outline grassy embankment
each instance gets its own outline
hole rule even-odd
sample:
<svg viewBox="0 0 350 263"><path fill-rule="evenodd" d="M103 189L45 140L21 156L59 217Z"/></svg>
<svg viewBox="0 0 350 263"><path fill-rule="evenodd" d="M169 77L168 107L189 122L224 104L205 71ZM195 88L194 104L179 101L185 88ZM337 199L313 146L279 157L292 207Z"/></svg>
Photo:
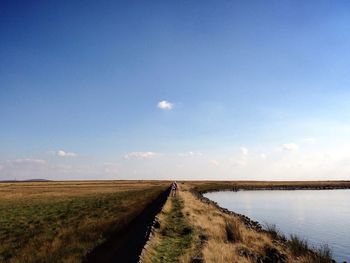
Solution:
<svg viewBox="0 0 350 263"><path fill-rule="evenodd" d="M142 181L144 182L111 181L107 182L53 182L31 183L0 183L0 262L81 262L82 258L95 247L103 242L112 234L123 228L162 192L168 187L168 183Z"/></svg>
<svg viewBox="0 0 350 263"><path fill-rule="evenodd" d="M147 245L147 253L144 252L143 258L143 262L148 263L163 263L178 262L182 261L183 256L182 256L191 245L193 235L192 230L183 213L184 205L182 198L176 197L169 197L162 211L158 217L158 220L162 223L154 236L152 236L151 240Z"/></svg>
<svg viewBox="0 0 350 263"><path fill-rule="evenodd" d="M201 192L225 189L263 189L267 188L278 189L282 188L295 189L304 188L308 189L331 188L346 188L350 186L349 182L264 182L187 182L181 184L181 191L176 199L183 203L181 208L182 224L189 228L185 233L190 233L192 243L188 245L188 236L183 234L181 228L176 231L176 244L186 244L186 246L180 246L183 255L179 258L178 253L173 256L159 248L168 246L169 238L166 229L174 229L174 222L168 219L174 209L171 205L174 199L170 199L159 216L160 227L155 230L153 235L143 252L143 263L154 262L271 262L331 263L331 254L328 248L324 247L312 250L306 241L302 240L295 236L288 239L281 235L275 227L270 226L268 231L256 229L246 224L239 215L229 214L219 208L214 204L201 199Z"/></svg>

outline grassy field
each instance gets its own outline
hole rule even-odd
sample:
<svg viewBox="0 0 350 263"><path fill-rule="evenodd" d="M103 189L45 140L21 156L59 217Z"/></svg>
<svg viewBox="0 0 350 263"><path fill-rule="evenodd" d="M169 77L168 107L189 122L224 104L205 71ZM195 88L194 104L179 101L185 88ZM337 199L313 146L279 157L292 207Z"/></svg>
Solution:
<svg viewBox="0 0 350 263"><path fill-rule="evenodd" d="M24 183L0 183L0 262L81 262L82 258L95 247L106 240L110 235L122 228L136 216L162 192L170 184L165 182L112 181L102 182L56 182Z"/></svg>

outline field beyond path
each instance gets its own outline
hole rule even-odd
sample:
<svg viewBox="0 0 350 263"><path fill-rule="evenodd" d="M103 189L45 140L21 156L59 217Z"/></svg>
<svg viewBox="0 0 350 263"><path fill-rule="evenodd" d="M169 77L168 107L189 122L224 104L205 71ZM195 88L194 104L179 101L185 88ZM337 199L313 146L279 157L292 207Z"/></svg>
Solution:
<svg viewBox="0 0 350 263"><path fill-rule="evenodd" d="M169 183L159 182L117 181L97 182L53 182L31 183L0 183L0 262L81 262L85 256L97 246L108 240L111 236L125 227L162 193L167 189Z"/></svg>

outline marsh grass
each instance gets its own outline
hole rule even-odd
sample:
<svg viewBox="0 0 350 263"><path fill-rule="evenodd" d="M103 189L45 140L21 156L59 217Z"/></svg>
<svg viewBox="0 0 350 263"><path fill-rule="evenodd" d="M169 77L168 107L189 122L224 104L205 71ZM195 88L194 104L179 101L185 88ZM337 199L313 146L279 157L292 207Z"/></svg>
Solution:
<svg viewBox="0 0 350 263"><path fill-rule="evenodd" d="M101 192L92 189L93 185L89 182L86 186L80 182L78 190L74 184L64 185L70 190L64 189L67 194L58 195L57 190L53 188L54 196L47 189L51 187L49 183L42 183L42 190L38 184L34 186L27 184L31 188L35 188L29 192L27 188L23 190L26 194L11 193L6 186L0 185L0 262L80 262L83 257L97 245L105 241L113 233L119 230L134 218L167 187L165 186L153 186L146 184L143 189L139 186L120 189L116 188L114 192L97 187ZM91 189L87 195L80 192L85 191L87 186ZM10 187L17 187L18 192L22 190L19 185ZM74 195L75 188L79 193ZM109 184L107 188L112 188Z"/></svg>
<svg viewBox="0 0 350 263"><path fill-rule="evenodd" d="M266 231L270 233L270 235L274 238L279 238L282 234L278 227L274 224L266 223L265 221L265 227Z"/></svg>
<svg viewBox="0 0 350 263"><path fill-rule="evenodd" d="M265 223L265 227L266 231L270 234L273 239L277 239L285 241L291 253L295 257L303 257L307 258L308 263L327 263L332 262L332 254L331 250L328 245L323 245L319 247L311 247L306 239L301 238L296 235L291 235L288 240L282 232L278 228L275 224L271 224Z"/></svg>
<svg viewBox="0 0 350 263"><path fill-rule="evenodd" d="M332 252L328 245L323 245L318 248L314 249L316 253L312 256L312 262L310 263L331 263L332 261Z"/></svg>
<svg viewBox="0 0 350 263"><path fill-rule="evenodd" d="M287 239L286 237L280 229L274 224L267 223L265 222L264 224L266 231L270 234L273 239L278 239L283 241L287 241Z"/></svg>
<svg viewBox="0 0 350 263"><path fill-rule="evenodd" d="M294 256L301 256L306 254L309 253L310 249L307 240L299 238L299 237L295 235L291 235L288 244L291 251Z"/></svg>
<svg viewBox="0 0 350 263"><path fill-rule="evenodd" d="M228 242L237 243L235 242L240 242L243 240L242 235L240 224L235 220L230 218L225 220L225 227L227 239Z"/></svg>

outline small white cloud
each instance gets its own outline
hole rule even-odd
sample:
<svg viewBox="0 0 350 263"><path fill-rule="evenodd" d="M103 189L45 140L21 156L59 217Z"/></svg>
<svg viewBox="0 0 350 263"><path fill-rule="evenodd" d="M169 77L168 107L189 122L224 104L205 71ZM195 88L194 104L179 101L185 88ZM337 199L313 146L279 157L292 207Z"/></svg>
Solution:
<svg viewBox="0 0 350 263"><path fill-rule="evenodd" d="M194 157L196 156L199 157L204 155L200 152L196 152L190 151L189 152L181 153L178 154L178 156L183 157Z"/></svg>
<svg viewBox="0 0 350 263"><path fill-rule="evenodd" d="M267 158L266 154L262 153L261 152L260 156L262 159L266 159Z"/></svg>
<svg viewBox="0 0 350 263"><path fill-rule="evenodd" d="M124 159L136 158L139 159L147 159L152 158L158 155L157 153L153 152L130 152L132 153L128 153L124 155Z"/></svg>
<svg viewBox="0 0 350 263"><path fill-rule="evenodd" d="M282 145L282 149L286 151L297 151L299 150L299 146L297 144L293 143L287 143Z"/></svg>
<svg viewBox="0 0 350 263"><path fill-rule="evenodd" d="M240 151L243 156L247 156L248 154L248 149L245 147L240 147Z"/></svg>
<svg viewBox="0 0 350 263"><path fill-rule="evenodd" d="M316 138L310 137L309 138L305 138L304 137L303 142L308 144L312 144L316 143Z"/></svg>
<svg viewBox="0 0 350 263"><path fill-rule="evenodd" d="M72 152L67 152L63 150L58 150L55 154L60 157L76 157L77 155L76 153Z"/></svg>
<svg viewBox="0 0 350 263"><path fill-rule="evenodd" d="M173 109L174 105L174 104L169 102L165 100L158 102L157 107L163 110L169 110Z"/></svg>
<svg viewBox="0 0 350 263"><path fill-rule="evenodd" d="M220 165L219 161L215 160L210 160L210 164L214 166L219 166Z"/></svg>

